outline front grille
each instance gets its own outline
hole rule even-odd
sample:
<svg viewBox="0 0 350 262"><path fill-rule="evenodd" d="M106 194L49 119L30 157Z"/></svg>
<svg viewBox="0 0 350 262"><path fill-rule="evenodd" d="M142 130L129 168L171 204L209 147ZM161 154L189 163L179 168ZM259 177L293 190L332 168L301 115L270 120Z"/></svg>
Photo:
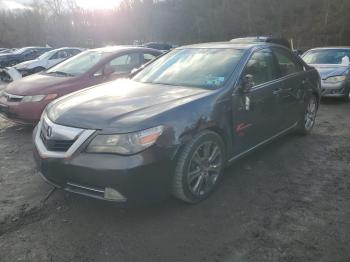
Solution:
<svg viewBox="0 0 350 262"><path fill-rule="evenodd" d="M75 141L76 140L56 140L46 139L45 134L44 136L43 131L41 131L40 136L43 143L48 151L63 152L64 152L68 151Z"/></svg>

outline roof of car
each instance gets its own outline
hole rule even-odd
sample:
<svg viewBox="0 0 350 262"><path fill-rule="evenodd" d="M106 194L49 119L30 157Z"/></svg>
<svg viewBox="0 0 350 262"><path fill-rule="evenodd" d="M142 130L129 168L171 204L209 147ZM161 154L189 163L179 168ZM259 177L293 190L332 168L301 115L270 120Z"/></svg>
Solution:
<svg viewBox="0 0 350 262"><path fill-rule="evenodd" d="M222 42L212 42L210 43L206 43L190 45L179 47L176 49L191 48L226 48L245 49L250 49L256 47L273 46L277 46L274 44L264 42L250 43L242 43Z"/></svg>
<svg viewBox="0 0 350 262"><path fill-rule="evenodd" d="M76 47L60 47L62 48L57 48L51 51L58 51L62 50L71 49L84 50L84 48Z"/></svg>
<svg viewBox="0 0 350 262"><path fill-rule="evenodd" d="M324 50L329 49L350 49L350 47L348 46L331 46L327 47L321 47L313 48L307 51L316 50L321 50L326 49Z"/></svg>
<svg viewBox="0 0 350 262"><path fill-rule="evenodd" d="M121 45L119 46L109 46L100 48L92 49L93 51L110 52L116 52L120 51L136 49L140 49L144 50L145 49L149 49L145 47L134 46L128 45ZM155 49L151 49L149 50L153 50Z"/></svg>

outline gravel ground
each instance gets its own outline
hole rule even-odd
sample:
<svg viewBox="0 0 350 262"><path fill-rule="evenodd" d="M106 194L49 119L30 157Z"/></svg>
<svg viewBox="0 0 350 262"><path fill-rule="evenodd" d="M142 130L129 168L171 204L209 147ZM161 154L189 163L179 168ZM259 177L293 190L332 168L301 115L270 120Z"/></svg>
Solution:
<svg viewBox="0 0 350 262"><path fill-rule="evenodd" d="M346 262L350 260L350 103L329 100L322 103L317 124L313 134L307 137L299 137L292 134L280 139L234 164L228 169L219 189L211 198L195 207L170 199L160 204L144 207L125 209L116 205L56 191L49 195L51 188L37 176L31 154L31 130L0 120L0 262L27 261L52 261L56 262L75 261L136 261L220 261L224 262L245 261L322 261Z"/></svg>

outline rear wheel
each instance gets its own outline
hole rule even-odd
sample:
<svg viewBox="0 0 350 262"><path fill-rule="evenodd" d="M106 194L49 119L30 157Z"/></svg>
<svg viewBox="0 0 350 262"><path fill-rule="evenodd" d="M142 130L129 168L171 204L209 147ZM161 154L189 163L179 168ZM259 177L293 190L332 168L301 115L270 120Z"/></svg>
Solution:
<svg viewBox="0 0 350 262"><path fill-rule="evenodd" d="M318 100L316 96L312 95L310 98L302 118L299 122L298 127L298 132L302 135L306 135L310 134L315 124L318 107Z"/></svg>
<svg viewBox="0 0 350 262"><path fill-rule="evenodd" d="M225 161L225 153L223 141L217 133L210 131L205 131L200 133L189 143L185 147L182 151L177 161L172 187L172 192L175 197L188 203L197 203L205 199L214 191L223 172Z"/></svg>

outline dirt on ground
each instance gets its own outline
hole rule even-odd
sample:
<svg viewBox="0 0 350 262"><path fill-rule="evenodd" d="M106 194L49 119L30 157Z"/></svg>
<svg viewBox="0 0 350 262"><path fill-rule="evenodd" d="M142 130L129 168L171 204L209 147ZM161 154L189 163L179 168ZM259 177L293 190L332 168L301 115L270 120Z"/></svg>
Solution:
<svg viewBox="0 0 350 262"><path fill-rule="evenodd" d="M49 262L82 261L124 262L166 261L260 262L265 261L350 262L350 104L328 99L321 104L317 124L312 135L303 137L292 134L282 138L239 161L226 170L226 174L218 190L209 199L198 205L187 205L173 199L155 205L126 209L114 204L73 195L60 191L51 192L52 188L40 179L36 172L31 152L31 129L14 125L4 120L0 120L0 262L22 261Z"/></svg>

